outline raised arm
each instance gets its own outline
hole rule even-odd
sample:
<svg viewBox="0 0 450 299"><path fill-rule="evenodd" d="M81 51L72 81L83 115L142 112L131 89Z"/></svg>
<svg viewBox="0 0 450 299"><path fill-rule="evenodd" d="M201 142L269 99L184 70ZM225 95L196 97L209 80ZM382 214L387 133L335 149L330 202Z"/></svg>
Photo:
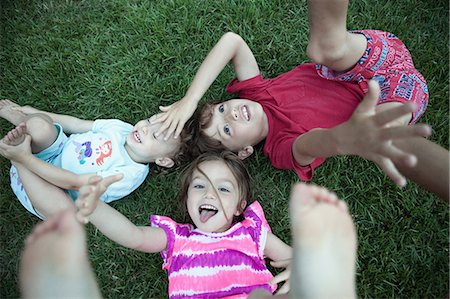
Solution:
<svg viewBox="0 0 450 299"><path fill-rule="evenodd" d="M396 169L395 162L412 167L416 164L417 160L416 156L406 152L393 145L392 140L396 140L420 137L428 137L431 133L431 129L425 125L416 125L389 127L387 124L414 111L415 107L409 104L404 105L375 114L375 109L380 90L377 82L372 80L369 83L369 91L348 121L330 129L314 129L298 137L293 146L293 156L300 165L308 165L317 157L327 157L339 155L357 155L374 162L398 185L403 187L406 183L406 178Z"/></svg>
<svg viewBox="0 0 450 299"><path fill-rule="evenodd" d="M169 106L161 106L159 110L164 111L159 116L153 119L153 122L162 122L163 124L156 134L158 135L164 132L167 139L173 132L175 138L178 137L187 121L193 114L200 100L227 64L231 61L237 76L238 80L242 81L254 77L260 73L255 57L246 43L240 36L231 32L227 32L221 38L209 53L198 70L188 90L183 98Z"/></svg>
<svg viewBox="0 0 450 299"><path fill-rule="evenodd" d="M53 113L37 109L33 107L29 106L18 106L14 108L14 109L22 112L27 115L38 113L46 115L51 118L53 122L59 123L63 128L64 132L69 134L76 133L81 133L86 132L92 129L93 121L80 119L79 118L67 115Z"/></svg>
<svg viewBox="0 0 450 299"><path fill-rule="evenodd" d="M90 179L89 183L81 188L76 204L79 209L77 217L85 222L89 221L94 225L107 237L120 245L133 249L145 252L159 252L165 249L167 245L167 240L166 235L163 229L147 226L139 227L130 222L126 217L110 206L99 200L99 198L109 185L118 180L121 176L112 176L103 179L97 176Z"/></svg>

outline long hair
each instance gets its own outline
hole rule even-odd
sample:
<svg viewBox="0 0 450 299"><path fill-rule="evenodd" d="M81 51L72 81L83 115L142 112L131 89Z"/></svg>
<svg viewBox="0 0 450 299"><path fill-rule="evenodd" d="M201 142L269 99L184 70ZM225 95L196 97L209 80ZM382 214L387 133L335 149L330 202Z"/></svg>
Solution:
<svg viewBox="0 0 450 299"><path fill-rule="evenodd" d="M241 213L243 212L241 205L242 201L247 200L247 207L252 201L251 177L242 160L235 154L229 151L223 151L221 152L211 152L205 153L197 157L191 164L187 166L183 172L180 185L179 201L184 209L185 215L187 214L187 205L188 191L194 171L196 170L200 172L209 180L209 179L199 167L202 163L210 161L222 161L230 170L238 184L239 199L238 208ZM218 194L216 194L222 207L223 208L222 202ZM234 221L239 221L243 218L241 217L235 218Z"/></svg>

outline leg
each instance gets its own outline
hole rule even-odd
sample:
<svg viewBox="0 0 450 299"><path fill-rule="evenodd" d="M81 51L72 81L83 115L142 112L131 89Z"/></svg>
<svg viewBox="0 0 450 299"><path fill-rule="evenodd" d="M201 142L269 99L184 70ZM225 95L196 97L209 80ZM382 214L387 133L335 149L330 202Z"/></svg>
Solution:
<svg viewBox="0 0 450 299"><path fill-rule="evenodd" d="M45 114L39 113L27 115L20 111L12 109L19 106L18 105L8 100L0 100L0 117L1 117L9 121L13 124L17 126L22 123L25 123L27 128L27 132L32 138L31 147L33 153L37 153L50 146L56 139L58 135L58 131L55 127L51 118Z"/></svg>
<svg viewBox="0 0 450 299"><path fill-rule="evenodd" d="M37 225L26 241L20 264L20 286L23 298L101 298L100 292L97 285L96 280L88 259L85 231L82 225L76 221L75 212L71 210L62 212Z"/></svg>
<svg viewBox="0 0 450 299"><path fill-rule="evenodd" d="M427 190L435 194L445 201L450 201L449 188L449 171L450 155L449 151L438 145L424 138L410 138L406 140L398 140L394 141L394 145L405 152L415 155L417 159L417 164L413 167L401 163L394 164L397 168L404 176L413 181ZM376 113L387 110L404 104L396 102L390 102L376 106ZM408 115L388 124L391 126L407 126L412 116Z"/></svg>
<svg viewBox="0 0 450 299"><path fill-rule="evenodd" d="M11 123L16 126L25 120L26 116L23 112L12 109L15 107L19 107L20 106L11 101L6 99L4 100L0 100L0 117L5 119Z"/></svg>
<svg viewBox="0 0 450 299"><path fill-rule="evenodd" d="M290 297L295 298L356 298L355 280L356 237L355 228L345 202L338 199L336 195L320 187L299 183L294 186L291 193L290 206L294 251L294 259L291 277L291 288Z"/></svg>
<svg viewBox="0 0 450 299"><path fill-rule="evenodd" d="M310 32L307 53L312 61L326 66L336 71L344 71L353 67L362 56L366 48L367 40L363 35L351 33L347 31L346 23L348 6L348 0L324 1L326 0L308 0L308 12Z"/></svg>
<svg viewBox="0 0 450 299"><path fill-rule="evenodd" d="M450 201L449 192L449 166L450 156L449 151L430 141L424 138L414 138L416 139L401 140L395 141L394 144L403 151L413 154L417 157L417 164L413 167L397 164L395 165L403 175L429 191L435 194L445 201Z"/></svg>
<svg viewBox="0 0 450 299"><path fill-rule="evenodd" d="M53 185L35 174L19 163L14 163L24 189L35 210L39 211L41 215L47 218L64 210L69 209L75 210L75 206L72 200L66 192L60 188Z"/></svg>

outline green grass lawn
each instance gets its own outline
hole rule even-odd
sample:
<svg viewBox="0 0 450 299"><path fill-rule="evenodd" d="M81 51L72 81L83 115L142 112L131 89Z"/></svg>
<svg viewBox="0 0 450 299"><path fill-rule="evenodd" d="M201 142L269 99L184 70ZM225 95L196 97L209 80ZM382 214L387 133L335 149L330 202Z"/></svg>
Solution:
<svg viewBox="0 0 450 299"><path fill-rule="evenodd" d="M44 0L39 1L7 0L1 2L0 98L7 98L45 110L87 118L117 118L133 123L156 112L159 105L165 105L181 98L206 54L224 32L233 31L242 35L253 51L265 76L271 77L287 71L308 59L305 52L308 32L305 1L220 1L179 0L157 1L118 0L106 1ZM358 230L359 245L357 265L358 293L360 297L377 298L447 298L449 277L448 258L448 205L412 183L402 190L396 187L371 163L355 157L331 158L317 170L313 182L330 188L348 203ZM442 0L402 0L398 1L354 1L350 4L348 23L350 29L370 28L391 31L401 38L410 49L416 66L429 82L430 102L422 121L433 126L432 140L447 148L449 135L448 48L449 42L448 15L449 3ZM161 268L162 261L159 254L144 254L118 246L88 225L89 254L103 294L105 298L167 298L167 275ZM9 161L0 157L0 224L1 230L0 259L0 298L18 298L18 264L24 238L39 220L26 211L15 198L9 186ZM290 186L298 180L295 173L273 169L260 150L246 162L254 178L254 195L262 204L275 234L290 244L290 232L288 214L288 197ZM180 216L176 199L179 170L150 175L147 181L133 194L111 205L137 224L146 225L150 214ZM223 88L234 75L229 67L220 75L204 99L229 98ZM0 119L0 134L4 134L13 126Z"/></svg>

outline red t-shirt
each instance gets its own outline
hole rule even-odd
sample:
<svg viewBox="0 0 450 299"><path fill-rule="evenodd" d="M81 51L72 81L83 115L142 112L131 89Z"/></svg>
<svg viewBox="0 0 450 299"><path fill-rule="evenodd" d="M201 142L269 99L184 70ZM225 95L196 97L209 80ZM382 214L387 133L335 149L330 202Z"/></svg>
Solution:
<svg viewBox="0 0 450 299"><path fill-rule="evenodd" d="M227 85L227 93L238 93L240 98L253 100L261 104L268 119L268 134L265 141L264 154L269 157L273 166L280 169L293 169L302 180L308 180L312 178L314 169L326 160L322 158L316 158L310 165L300 166L295 160L292 153L293 144L298 136L314 128L331 128L348 120L364 95L362 88L355 82L340 82L326 79L319 76L313 63L307 63L298 66L294 69L273 79L263 79L261 74L250 79L240 82L236 78Z"/></svg>

